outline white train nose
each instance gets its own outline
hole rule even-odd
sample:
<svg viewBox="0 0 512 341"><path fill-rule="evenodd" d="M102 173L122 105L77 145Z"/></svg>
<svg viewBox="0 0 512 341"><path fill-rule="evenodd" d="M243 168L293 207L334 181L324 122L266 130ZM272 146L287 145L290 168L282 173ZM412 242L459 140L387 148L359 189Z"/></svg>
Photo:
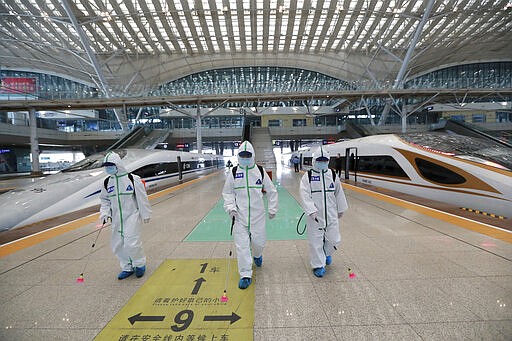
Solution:
<svg viewBox="0 0 512 341"><path fill-rule="evenodd" d="M17 226L20 222L25 220L30 217L30 210L27 210L26 208L27 203L21 201L17 202L15 196L11 195L11 193L4 193L0 198L0 232L11 229ZM15 205L12 204L14 201Z"/></svg>

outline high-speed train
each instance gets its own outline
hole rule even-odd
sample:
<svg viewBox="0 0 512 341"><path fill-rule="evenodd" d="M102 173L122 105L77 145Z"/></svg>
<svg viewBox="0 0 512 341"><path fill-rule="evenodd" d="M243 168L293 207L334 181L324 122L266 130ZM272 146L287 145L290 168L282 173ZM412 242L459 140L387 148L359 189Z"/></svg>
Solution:
<svg viewBox="0 0 512 341"><path fill-rule="evenodd" d="M104 157L107 152L94 154L58 173L46 177L35 182L0 195L0 231L7 230L20 227L100 204L99 195L107 175L101 166ZM224 162L222 156L163 150L124 149L116 150L122 159L127 170L132 173L138 175L145 181L148 192L169 186L182 180L215 170L224 166Z"/></svg>
<svg viewBox="0 0 512 341"><path fill-rule="evenodd" d="M412 134L397 134L375 135L341 142L324 146L331 154L330 168L335 168L334 160L339 153L342 159L343 173L341 177L359 182L408 194L427 199L448 203L460 207L512 219L512 148L498 143L474 137L443 133L414 133ZM314 147L296 153L300 156L303 169L310 169L312 162L311 154Z"/></svg>

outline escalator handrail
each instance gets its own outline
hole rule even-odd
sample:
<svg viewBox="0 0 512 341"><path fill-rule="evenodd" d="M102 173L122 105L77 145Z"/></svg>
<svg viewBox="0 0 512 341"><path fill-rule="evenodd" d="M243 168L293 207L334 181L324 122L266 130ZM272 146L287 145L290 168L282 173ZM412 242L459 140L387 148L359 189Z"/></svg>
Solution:
<svg viewBox="0 0 512 341"><path fill-rule="evenodd" d="M115 149L123 148L129 141L134 139L136 137L138 138L140 134L144 132L144 127L142 126L138 126L134 128L134 129L110 146L107 150L108 151Z"/></svg>

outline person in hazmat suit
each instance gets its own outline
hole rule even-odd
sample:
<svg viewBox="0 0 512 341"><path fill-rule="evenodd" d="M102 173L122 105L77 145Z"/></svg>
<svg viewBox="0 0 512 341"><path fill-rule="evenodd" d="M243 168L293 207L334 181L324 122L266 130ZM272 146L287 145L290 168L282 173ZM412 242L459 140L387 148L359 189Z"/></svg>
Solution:
<svg viewBox="0 0 512 341"><path fill-rule="evenodd" d="M100 221L103 225L110 219L112 223L111 247L114 253L119 260L122 271L118 275L119 280L125 279L135 273L137 277L142 277L146 269L146 259L141 240L141 222L148 223L152 212L144 184L139 176L127 172L119 155L114 152L109 152L104 158L102 165L109 176L105 181L105 186L102 186L100 197L101 202L100 213Z"/></svg>
<svg viewBox="0 0 512 341"><path fill-rule="evenodd" d="M244 141L238 149L238 165L227 177L222 193L224 201L224 209L234 221L233 231L232 231L237 253L238 269L240 275L239 288L245 289L252 283L252 269L253 259L256 267L261 267L263 259L262 255L266 240L265 213L265 208L262 191L266 191L268 199L268 217L273 220L278 209L278 194L274 185L262 166L256 165L254 149L250 142Z"/></svg>
<svg viewBox="0 0 512 341"><path fill-rule="evenodd" d="M310 255L310 263L313 269L313 272L316 277L323 277L325 273L325 266L331 264L332 260L332 255L341 241L339 225L339 219L348 208L347 202L339 180L336 181L334 171L329 169L329 163L330 157L329 152L322 147L318 147L313 153L312 158L312 164L313 168L302 177L300 184L300 194L303 208L307 216L307 233Z"/></svg>

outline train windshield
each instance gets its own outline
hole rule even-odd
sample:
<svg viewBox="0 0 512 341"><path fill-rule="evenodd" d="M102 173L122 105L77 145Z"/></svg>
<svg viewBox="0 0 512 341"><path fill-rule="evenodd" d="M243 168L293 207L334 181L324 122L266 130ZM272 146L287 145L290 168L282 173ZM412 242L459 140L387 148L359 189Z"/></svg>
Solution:
<svg viewBox="0 0 512 341"><path fill-rule="evenodd" d="M481 138L442 133L412 133L410 134L399 134L399 137L405 141L433 151L484 164L498 168L512 170L512 149L493 141L487 140Z"/></svg>
<svg viewBox="0 0 512 341"><path fill-rule="evenodd" d="M105 151L106 152L97 153L92 155L82 160L61 171L63 172L73 172L101 168L101 165L105 156L109 152ZM126 150L116 150L115 152L123 159L126 155Z"/></svg>

